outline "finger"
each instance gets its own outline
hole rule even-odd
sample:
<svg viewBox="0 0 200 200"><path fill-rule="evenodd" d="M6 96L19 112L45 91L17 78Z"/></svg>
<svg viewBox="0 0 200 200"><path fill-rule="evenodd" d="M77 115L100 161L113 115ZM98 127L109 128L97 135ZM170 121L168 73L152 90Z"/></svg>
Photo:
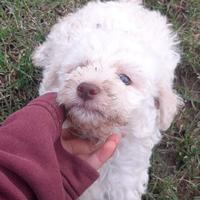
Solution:
<svg viewBox="0 0 200 200"><path fill-rule="evenodd" d="M115 134L114 134L110 136L102 147L90 156L87 161L93 168L98 169L112 156L116 148L120 141L120 136Z"/></svg>

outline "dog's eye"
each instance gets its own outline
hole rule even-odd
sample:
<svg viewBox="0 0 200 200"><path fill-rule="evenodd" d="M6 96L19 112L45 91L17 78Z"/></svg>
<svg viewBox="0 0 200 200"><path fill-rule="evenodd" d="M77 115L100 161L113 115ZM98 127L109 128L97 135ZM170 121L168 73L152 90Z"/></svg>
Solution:
<svg viewBox="0 0 200 200"><path fill-rule="evenodd" d="M119 74L119 76L121 80L124 84L129 85L133 82L131 80L127 75L123 74Z"/></svg>

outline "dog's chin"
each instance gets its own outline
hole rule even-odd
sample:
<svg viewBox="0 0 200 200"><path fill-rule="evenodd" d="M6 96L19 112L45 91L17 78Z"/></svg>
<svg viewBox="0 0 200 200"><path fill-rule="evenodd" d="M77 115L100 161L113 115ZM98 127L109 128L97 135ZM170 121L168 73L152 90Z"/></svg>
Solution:
<svg viewBox="0 0 200 200"><path fill-rule="evenodd" d="M68 118L72 123L73 124L78 127L82 128L87 129L93 128L101 126L101 124L105 121L105 117L103 112L99 110L86 107L87 106L74 105L67 109L67 114Z"/></svg>

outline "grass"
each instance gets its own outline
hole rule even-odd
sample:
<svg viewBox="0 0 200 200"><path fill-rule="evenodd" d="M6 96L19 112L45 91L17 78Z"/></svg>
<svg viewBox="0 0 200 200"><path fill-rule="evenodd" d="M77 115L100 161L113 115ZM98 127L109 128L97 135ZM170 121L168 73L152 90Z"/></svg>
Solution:
<svg viewBox="0 0 200 200"><path fill-rule="evenodd" d="M152 158L152 167L150 170L150 181L148 191L143 200L200 200L200 0L145 0L145 5L151 9L160 10L163 14L167 15L175 30L177 31L181 41L180 46L182 53L182 60L176 72L177 77L175 81L176 88L183 98L185 102L185 106L177 117L169 130L163 134L163 139L159 145L155 148ZM3 121L8 115L22 107L29 101L38 95L38 86L41 79L41 74L40 70L32 66L30 57L33 49L39 42L43 41L52 24L54 24L57 18L62 16L67 13L72 11L88 1L86 0L59 0L55 1L51 0L1 0L0 5L0 105L0 121Z"/></svg>

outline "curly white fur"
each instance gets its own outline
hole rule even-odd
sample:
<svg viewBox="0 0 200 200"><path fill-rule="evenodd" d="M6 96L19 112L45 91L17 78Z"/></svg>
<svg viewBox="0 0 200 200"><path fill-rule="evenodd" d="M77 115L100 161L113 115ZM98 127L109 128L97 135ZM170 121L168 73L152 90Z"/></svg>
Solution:
<svg viewBox="0 0 200 200"><path fill-rule="evenodd" d="M90 2L82 9L61 19L52 29L45 42L37 48L33 55L34 64L44 68L43 79L40 89L40 94L52 91L58 92L58 102L65 105L68 112L68 126L72 126L85 137L103 140L112 132L118 132L123 133L123 138L113 158L108 161L100 171L100 178L79 199L84 200L139 200L146 189L148 181L148 169L150 165L149 161L152 149L159 141L161 137L159 130L167 130L177 111L179 99L172 89L175 68L180 58L179 54L176 49L177 39L171 30L166 18L158 12L149 10L143 7L140 0L120 0L122 1L98 2ZM84 102L77 94L77 86L83 82L88 82L97 85L101 91L93 100ZM126 74L132 79L132 85L125 85L120 79L118 74Z"/></svg>

